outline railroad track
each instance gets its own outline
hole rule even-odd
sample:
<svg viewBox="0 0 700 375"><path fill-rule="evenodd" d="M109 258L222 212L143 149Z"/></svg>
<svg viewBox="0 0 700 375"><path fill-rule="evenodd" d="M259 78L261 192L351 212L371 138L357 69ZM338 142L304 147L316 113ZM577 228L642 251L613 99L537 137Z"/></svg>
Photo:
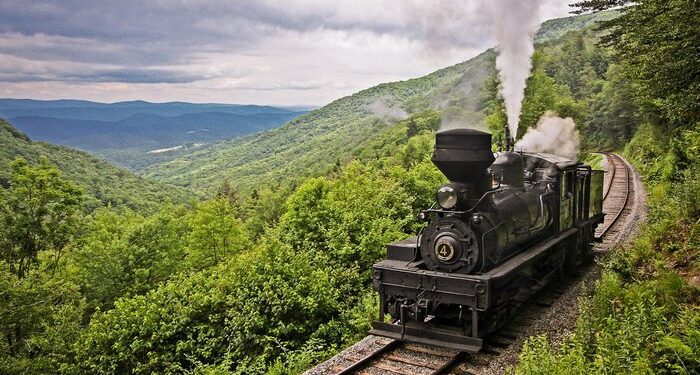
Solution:
<svg viewBox="0 0 700 375"><path fill-rule="evenodd" d="M455 368L460 364L470 359L467 353L436 347L406 343L396 340L387 339L387 341L362 357L348 356L344 359L350 360L351 364L344 368L336 369L338 375L362 374L367 375L372 374L425 375L461 374L468 375L473 373Z"/></svg>
<svg viewBox="0 0 700 375"><path fill-rule="evenodd" d="M517 344L520 337L527 336L527 330L530 324L528 320L550 307L563 292L562 288L555 288L539 296L534 300L527 313L488 337L480 353L470 354L436 346L407 343L396 340L378 337L374 337L375 341L373 345L368 345L360 351L343 353L336 360L336 364L331 371L323 372L325 374L348 375L352 374L363 375L377 375L381 374L398 375L440 375L444 374L463 375L475 375L482 374L489 364L499 356L513 344Z"/></svg>
<svg viewBox="0 0 700 375"><path fill-rule="evenodd" d="M634 184L633 175L628 164L620 157L616 154L608 152L600 152L607 157L609 168L609 172L606 179L607 183L604 189L603 208L606 215L603 223L596 230L595 236L596 240L603 240L604 243L613 241L617 234L624 226L623 219L629 215L631 208L630 201L634 194Z"/></svg>
<svg viewBox="0 0 700 375"><path fill-rule="evenodd" d="M330 373L341 375L357 374L366 375L388 374L393 375L449 374L464 375L476 375L488 370L491 361L496 359L513 344L521 345L524 338L530 336L529 330L536 319L550 309L571 286L579 283L584 273L573 276L565 283L555 283L532 298L522 309L522 314L497 332L487 337L484 347L479 353L469 354L435 346L413 344L377 337L373 346L368 346L357 352L351 352L340 355L338 360ZM597 228L595 236L598 240L602 239L604 249L617 242L617 234L629 225L627 218L631 212L635 196L634 174L629 165L618 155L608 152L600 152L607 157L609 167L605 180L603 204L606 215L604 223Z"/></svg>

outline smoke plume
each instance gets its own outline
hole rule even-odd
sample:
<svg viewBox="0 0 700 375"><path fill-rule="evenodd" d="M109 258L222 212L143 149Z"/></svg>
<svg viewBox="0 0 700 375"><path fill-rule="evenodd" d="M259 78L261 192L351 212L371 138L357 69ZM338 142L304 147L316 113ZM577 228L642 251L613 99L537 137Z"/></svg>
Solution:
<svg viewBox="0 0 700 375"><path fill-rule="evenodd" d="M374 115L386 122L394 122L408 117L408 113L401 108L398 104L393 101L388 97L380 97L365 105L365 109Z"/></svg>
<svg viewBox="0 0 700 375"><path fill-rule="evenodd" d="M536 127L528 129L525 135L515 144L515 149L524 151L550 153L566 157L572 159L576 159L578 154L580 143L580 135L572 118L563 118L556 116L553 112L547 111L539 120Z"/></svg>
<svg viewBox="0 0 700 375"><path fill-rule="evenodd" d="M504 99L509 129L512 137L516 137L526 82L531 70L531 58L534 51L533 38L539 27L540 23L539 10L540 0L492 0L490 8L494 35L498 44L499 53L496 62L501 82L501 94Z"/></svg>

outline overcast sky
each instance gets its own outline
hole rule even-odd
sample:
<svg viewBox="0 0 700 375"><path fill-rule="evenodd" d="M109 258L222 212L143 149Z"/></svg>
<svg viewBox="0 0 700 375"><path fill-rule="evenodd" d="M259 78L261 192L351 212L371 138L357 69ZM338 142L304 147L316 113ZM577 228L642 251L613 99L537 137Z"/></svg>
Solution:
<svg viewBox="0 0 700 375"><path fill-rule="evenodd" d="M47 99L70 98L108 102L140 99L156 102L175 101L295 105L306 104L321 105L379 83L417 77L470 58L493 45L490 18L483 9L486 0L363 0L209 1L187 0L176 1L20 0L0 0L0 97ZM542 0L541 20L567 16L570 1Z"/></svg>

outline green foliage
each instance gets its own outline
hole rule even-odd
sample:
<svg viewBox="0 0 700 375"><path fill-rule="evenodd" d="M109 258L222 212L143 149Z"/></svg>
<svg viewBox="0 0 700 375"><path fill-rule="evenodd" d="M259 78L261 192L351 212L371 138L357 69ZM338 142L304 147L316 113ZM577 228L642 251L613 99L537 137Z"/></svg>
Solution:
<svg viewBox="0 0 700 375"><path fill-rule="evenodd" d="M553 350L544 336L532 338L527 342L520 357L521 362L515 374L551 374L696 373L700 368L700 344L698 333L700 329L700 309L683 304L693 293L685 283L674 274L666 273L657 279L639 283L627 283L614 273L605 273L601 280L597 282L592 299L581 301L581 312L575 333L557 350Z"/></svg>
<svg viewBox="0 0 700 375"><path fill-rule="evenodd" d="M626 0L612 1L591 0L578 3L583 11L606 9L623 4L630 4L622 9L619 17L602 23L601 27L607 31L604 41L612 48L613 56L623 67L624 74L638 84L637 94L653 112L658 110L664 118L676 126L697 122L700 118L700 64L698 64L698 53L700 42L696 25L700 23L700 5L694 0L647 0L631 2Z"/></svg>
<svg viewBox="0 0 700 375"><path fill-rule="evenodd" d="M126 170L117 167L83 152L41 142L33 142L25 135L18 131L5 121L0 118L0 186L5 186L12 172L9 164L18 157L22 157L31 165L40 163L40 159L45 158L58 169L63 177L79 187L85 194L83 198L83 206L88 212L102 206L123 207L148 211L154 211L165 202L183 203L195 198L194 194L184 189L154 182L136 176Z"/></svg>
<svg viewBox="0 0 700 375"><path fill-rule="evenodd" d="M18 158L11 165L12 173L9 183L9 187L4 199L0 203L0 221L4 227L2 242L0 246L2 257L11 271L21 279L38 263L39 251L47 250L52 252L51 269L55 270L65 248L72 238L80 220L79 211L82 193L77 187L60 177L58 170L49 163L47 159L42 158L37 167L32 167L22 158Z"/></svg>
<svg viewBox="0 0 700 375"><path fill-rule="evenodd" d="M560 38L537 45L533 58L533 70L527 81L517 138L522 137L529 128L534 126L545 112L551 111L562 117L572 117L583 136L584 150L588 147L595 147L610 134L622 133L627 137L622 140L628 140L631 125L621 119L607 122L611 117L619 115L629 108L636 108L629 104L634 102L622 96L616 96L619 100L612 103L604 96L598 97L606 82L605 75L609 65L608 51L594 44L599 36L589 28L582 30L570 31ZM507 121L504 103L499 93L499 81L495 71L484 84L484 111L486 115L484 121L493 137L495 150L503 144L504 130ZM621 82L616 82L608 87L607 93L611 95ZM620 130L624 125L629 128Z"/></svg>
<svg viewBox="0 0 700 375"><path fill-rule="evenodd" d="M58 170L49 163L47 159L42 158L37 166L31 166L22 158L17 158L11 165L12 172L7 183L7 190L0 191L0 256L0 328L3 338L0 342L0 373L54 373L59 363L65 360L69 345L72 329L81 319L81 298L76 287L70 283L54 276L61 259L79 228L80 222L80 207L82 194L78 188L60 177Z"/></svg>
<svg viewBox="0 0 700 375"><path fill-rule="evenodd" d="M336 180L331 181L324 178L311 179L300 187L288 200L286 212L283 216L280 224L281 230L294 249L315 252L346 265L357 265L365 272L369 272L372 263L384 253L384 245L389 242L401 238L411 216L410 198L397 180L369 167L353 162L347 166Z"/></svg>
<svg viewBox="0 0 700 375"><path fill-rule="evenodd" d="M327 338L342 334L344 324L334 323L338 311L348 311L357 299L352 296L353 288L358 286L357 270L321 267L311 254L295 252L289 248L272 241L245 255L240 256L211 270L176 279L143 296L117 301L114 309L94 318L75 347L77 361L72 370L77 373L125 373L182 372L190 370L203 363L214 366L224 363L238 373L260 373L284 352L301 348L308 342L323 344Z"/></svg>
<svg viewBox="0 0 700 375"><path fill-rule="evenodd" d="M287 197L291 194L292 186L282 186L274 188L264 188L260 190L254 190L249 197L243 204L244 210L243 216L245 219L245 224L251 238L255 238L261 235L268 229L276 226L285 209L285 204Z"/></svg>
<svg viewBox="0 0 700 375"><path fill-rule="evenodd" d="M170 275L180 270L185 256L184 241L189 229L185 220L181 219L186 213L183 208L168 205L159 212L146 218L128 210L122 213L107 209L97 210L87 223L86 233L76 245L74 251L68 256L69 268L64 275L74 280L88 301L88 310L93 312L96 308L109 309L117 298L144 293L160 283L168 279Z"/></svg>
<svg viewBox="0 0 700 375"><path fill-rule="evenodd" d="M3 338L0 342L0 374L19 374L36 373L47 374L58 373L60 365L71 359L71 344L76 340L82 316L82 299L76 286L66 281L35 269L31 270L21 278L13 272L8 271L8 265L0 260L0 330Z"/></svg>
<svg viewBox="0 0 700 375"><path fill-rule="evenodd" d="M613 19L619 16L619 12L614 10L609 10L609 11L559 18L546 21L538 31L536 35L536 40L540 42L546 43L550 41L556 40L561 38L573 30L580 30L588 28L592 25L605 21Z"/></svg>
<svg viewBox="0 0 700 375"><path fill-rule="evenodd" d="M700 293L696 287L689 286L686 279L700 273L700 255L697 251L700 246L700 185L698 181L700 166L700 132L694 127L677 129L672 132L665 126L646 123L640 127L626 148L627 159L632 161L649 184L649 199L648 222L636 240L627 248L614 252L602 261L603 277L596 285L592 297L581 300L581 313L575 332L562 347L554 351L544 337L531 339L525 346L516 373L528 374L615 373L700 373L700 311L697 307Z"/></svg>
<svg viewBox="0 0 700 375"><path fill-rule="evenodd" d="M415 214L433 203L435 189L446 180L430 161L435 131L441 126L486 124L501 133L506 119L494 68L495 52L488 51L474 59L417 79L380 85L336 101L275 130L228 142L150 169L148 175L217 193L216 198L188 207L162 203L165 195L188 196L179 190L168 190L75 152L31 141L8 125L0 130L13 155L24 152L30 161L46 153L69 179L85 189L89 215L83 226L68 225L65 262L51 264L52 252L39 252L38 263L58 265L54 279L34 268L21 280L0 261L0 308L11 313L0 316L3 334L21 326L20 339L0 344L0 373L98 373L295 374L322 360L365 335L378 303L369 285L371 264L385 255L384 244L416 233ZM665 267L684 272L696 269L699 245L697 168L700 137L695 129L684 129L670 138L668 130L647 124L636 134L657 137L651 142L634 138L628 151L651 164L664 159L663 167L648 166L660 200L645 238L627 255L613 257L605 263L606 275L585 307L574 340L555 353L543 337L528 343L522 364L527 373L595 372L599 369L671 369L697 365L697 312L686 302L695 295ZM636 110L624 96L637 86L609 64L608 51L595 45L597 34L589 30L572 32L610 14L551 21L543 26L524 105L523 124L531 127L546 109L574 117L586 136L617 137L608 144L621 144L636 126ZM404 120L389 119L374 109L377 103L409 112ZM2 203L18 199L13 189L0 189ZM0 226L0 242L7 244L10 231ZM662 235L670 230L684 240L675 242ZM10 177L0 171L0 184L7 186ZM673 215L686 215L687 221L673 221ZM665 205L670 190L679 194ZM617 350L628 357L615 359Z"/></svg>
<svg viewBox="0 0 700 375"><path fill-rule="evenodd" d="M187 219L190 229L187 238L187 253L185 261L188 267L199 269L208 268L241 252L245 249L249 248L250 244L245 226L236 216L230 201L222 198L202 202L197 205Z"/></svg>
<svg viewBox="0 0 700 375"><path fill-rule="evenodd" d="M576 120L580 119L577 106L567 86L558 84L555 79L548 76L544 69L538 67L539 63L538 52L533 57L533 61L534 71L527 81L519 125L518 132L516 139L520 138L524 135L528 128L535 126L542 115L547 111L552 111L563 117L572 117Z"/></svg>
<svg viewBox="0 0 700 375"><path fill-rule="evenodd" d="M616 148L620 147L630 140L637 126L641 122L640 109L636 101L634 84L622 75L620 67L614 64L609 66L606 75L606 79L601 91L594 96L591 101L591 107L592 115L588 122L588 129L589 137L598 140L602 147Z"/></svg>
<svg viewBox="0 0 700 375"><path fill-rule="evenodd" d="M648 182L649 198L648 221L639 236L628 248L618 250L602 261L604 272L591 297L581 300L581 312L575 333L560 348L553 350L544 337L532 338L525 346L516 373L527 374L652 373L700 373L700 314L698 289L688 285L688 279L700 274L700 182L700 133L698 129L698 96L697 31L691 26L698 23L697 3L686 1L649 1L635 2L622 10L622 16L602 24L610 33L604 37L616 62L607 69L606 80L591 102L592 115L587 124L589 134L602 138L601 144L617 148L629 140L624 152ZM631 2L624 0L592 0L578 3L584 10L600 10Z"/></svg>
<svg viewBox="0 0 700 375"><path fill-rule="evenodd" d="M200 373L297 373L364 335L377 308L376 296L369 290L367 273L372 263L384 255L384 244L405 237L412 228L413 206L432 195L442 178L420 178L439 174L429 161L432 133L440 119L432 112L409 119L378 139L363 153L364 163L352 162L329 177L312 179L303 184L289 197L279 226L270 229L252 246L243 239L244 247L212 269L180 274L145 290L122 294L112 309L93 315L90 324L74 347L75 359L63 367L66 372L191 372ZM116 240L122 249L113 255L133 253L137 249L127 250L144 223L164 215L173 219L181 216L189 229L176 236L172 230L163 229L168 238L183 237L190 252L192 232L198 240L219 239L214 245L206 243L199 248L204 253L222 245L225 230L219 232L222 216L233 219L222 223L242 225L233 215L229 200L222 197L202 204L187 213L177 212L171 208L151 217L144 218L130 213L98 212L109 225L95 224L109 234L105 240L95 242L95 251ZM127 268L154 269L152 262L125 267L116 273L131 276ZM117 289L127 290L144 284L130 278ZM155 248L159 242L157 234L149 234ZM100 263L119 264L118 258ZM253 220L252 211L247 211L247 220ZM419 130L407 139L411 128ZM113 283L105 277L105 286ZM156 227L167 228L166 224L160 223ZM198 264L188 269L208 266Z"/></svg>

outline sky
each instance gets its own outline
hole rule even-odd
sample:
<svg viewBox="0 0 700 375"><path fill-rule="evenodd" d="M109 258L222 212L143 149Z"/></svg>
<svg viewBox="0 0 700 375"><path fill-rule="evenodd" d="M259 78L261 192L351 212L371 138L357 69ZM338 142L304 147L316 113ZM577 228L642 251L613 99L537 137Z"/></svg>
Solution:
<svg viewBox="0 0 700 375"><path fill-rule="evenodd" d="M288 0L239 1L157 0L145 1L56 0L0 0L0 97L13 98L54 99L66 98L110 102L128 100L205 102L284 105L321 105L380 83L422 76L438 69L464 61L493 46L493 18L484 10L487 0ZM541 0L540 18L544 20L568 15L570 0Z"/></svg>

